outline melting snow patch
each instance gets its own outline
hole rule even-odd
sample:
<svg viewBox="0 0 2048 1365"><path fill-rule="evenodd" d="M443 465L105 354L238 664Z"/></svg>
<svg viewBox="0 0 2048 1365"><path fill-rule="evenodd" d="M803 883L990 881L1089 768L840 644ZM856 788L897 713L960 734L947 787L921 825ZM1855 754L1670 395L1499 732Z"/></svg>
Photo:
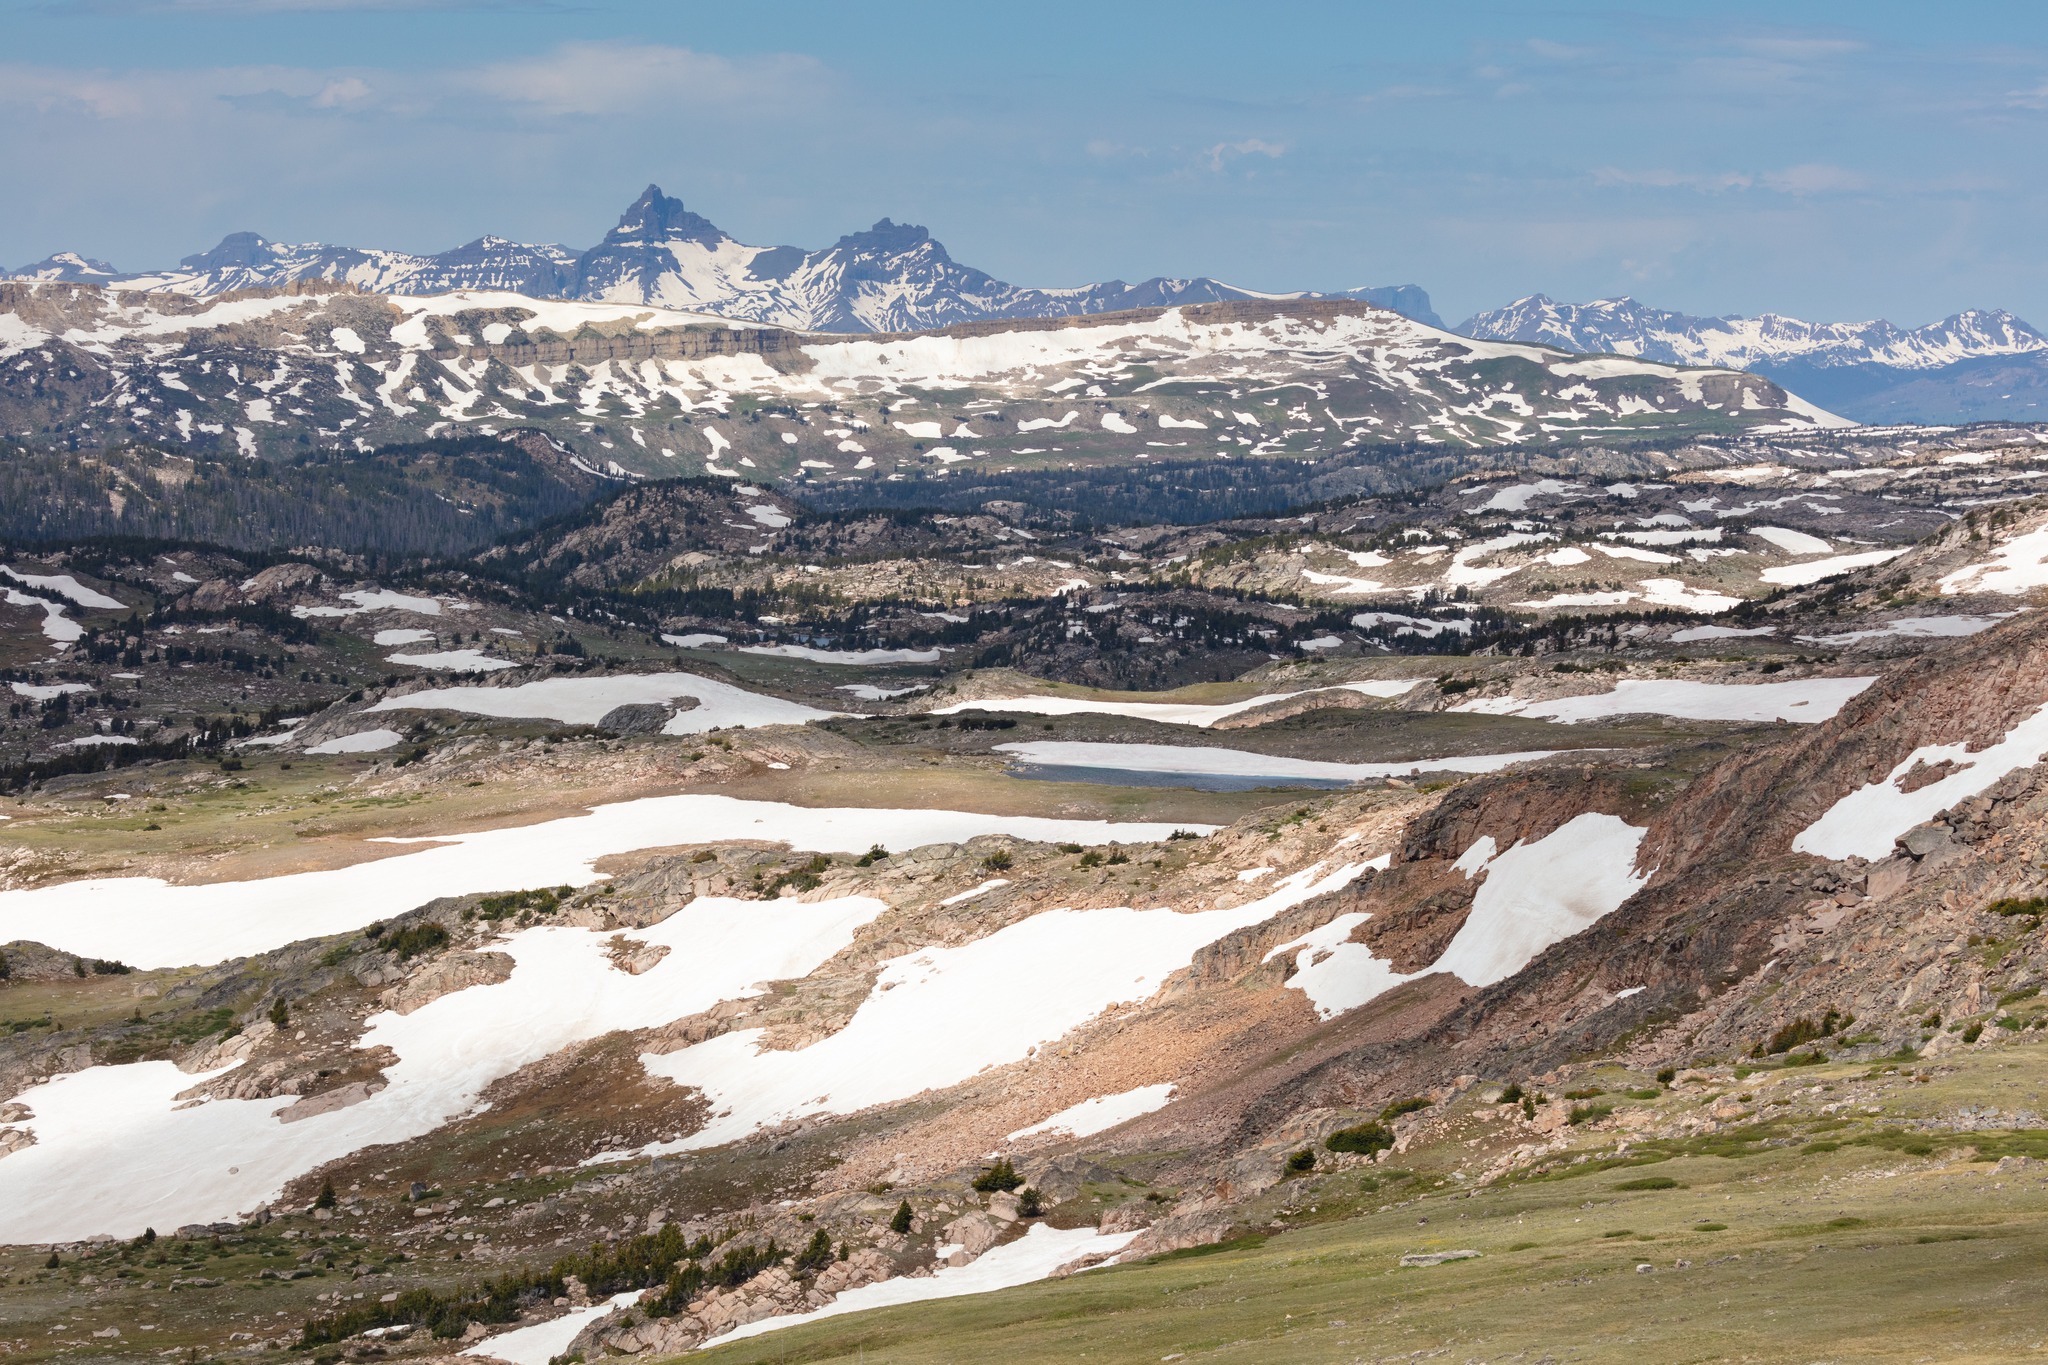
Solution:
<svg viewBox="0 0 2048 1365"><path fill-rule="evenodd" d="M641 1056L648 1073L703 1092L713 1115L705 1128L690 1137L641 1149L651 1153L704 1149L741 1139L763 1128L818 1114L847 1114L958 1084L989 1068L1021 1061L1115 1005L1148 999L1202 948L1237 929L1264 922L1290 907L1350 884L1366 867L1355 863L1327 872L1320 863L1285 878L1265 897L1235 908L1192 913L1124 908L1047 910L958 947L931 946L884 963L870 994L840 1031L799 1050L767 1050L762 1029L738 1030L670 1053Z"/></svg>
<svg viewBox="0 0 2048 1365"><path fill-rule="evenodd" d="M0 599L10 605L41 608L45 614L40 629L47 640L58 644L74 643L83 636L83 625L65 617L63 605L9 589L0 589Z"/></svg>
<svg viewBox="0 0 2048 1365"><path fill-rule="evenodd" d="M386 657L388 662L431 670L470 673L499 671L518 667L513 661L487 656L474 648L421 654L397 653Z"/></svg>
<svg viewBox="0 0 2048 1365"><path fill-rule="evenodd" d="M305 750L306 754L319 756L381 752L387 750L402 742L402 735L390 729L379 728L355 733L329 740L309 747Z"/></svg>
<svg viewBox="0 0 2048 1365"><path fill-rule="evenodd" d="M636 1290L615 1295L601 1303L573 1310L548 1321L494 1335L460 1353L467 1356L481 1356L509 1362L513 1365L547 1365L556 1356L565 1352L572 1341L589 1324L637 1302L648 1291Z"/></svg>
<svg viewBox="0 0 2048 1365"><path fill-rule="evenodd" d="M1819 636L1802 635L1795 638L1803 642L1830 645L1845 645L1869 639L1890 638L1954 638L1974 635L2010 617L2014 612L1986 615L1962 615L1939 617L1908 617L1896 619L1876 628Z"/></svg>
<svg viewBox="0 0 2048 1365"><path fill-rule="evenodd" d="M1834 549L1828 542L1812 535L1787 528L1760 526L1751 528L1751 533L1789 554L1797 556L1826 555Z"/></svg>
<svg viewBox="0 0 2048 1365"><path fill-rule="evenodd" d="M661 639L666 643L679 648L694 649L716 644L720 645L728 643L728 637L719 634L700 632L680 635L662 633Z"/></svg>
<svg viewBox="0 0 2048 1365"><path fill-rule="evenodd" d="M386 647L419 643L435 640L434 631L415 628L397 628L377 631L373 637L373 642L377 645Z"/></svg>
<svg viewBox="0 0 2048 1365"><path fill-rule="evenodd" d="M701 734L713 728L798 724L838 715L685 672L546 679L511 687L459 687L425 691L385 699L367 710L372 713L412 709L443 710L508 719L551 719L571 725L593 725L622 704L664 704L686 696L699 702L695 708L677 713L662 730L667 735Z"/></svg>
<svg viewBox="0 0 2048 1365"><path fill-rule="evenodd" d="M870 684L841 684L835 690L846 691L858 699L866 701L884 701L918 693L928 690L928 684L915 684L899 688L886 688Z"/></svg>
<svg viewBox="0 0 2048 1365"><path fill-rule="evenodd" d="M1793 850L1832 860L1858 856L1874 862L1890 855L1895 839L1961 801L1982 793L2012 771L2039 763L2048 753L2048 705L2022 721L2000 741L1975 754L1964 744L1921 746L1906 757L1884 779L1864 785L1836 802L1821 818L1794 837ZM1933 768L1947 763L1955 768L1939 780L1906 792L1898 785L1921 764Z"/></svg>
<svg viewBox="0 0 2048 1365"><path fill-rule="evenodd" d="M1058 1230L1037 1222L1019 1239L992 1248L964 1267L942 1267L929 1276L901 1276L846 1291L824 1306L807 1312L771 1317L748 1323L702 1344L706 1348L825 1318L879 1308L989 1292L1047 1278L1063 1266L1080 1260L1104 1258L1120 1251L1138 1236L1137 1232L1099 1233L1091 1227Z"/></svg>
<svg viewBox="0 0 2048 1365"><path fill-rule="evenodd" d="M1341 782L1413 775L1422 772L1491 773L1512 765L1552 757L1557 751L1536 751L1378 763L1343 763L1278 756L1222 748L1134 743L1062 741L1029 741L997 745L995 751L1013 754L1022 762L1049 766L1118 772L1319 780Z"/></svg>
<svg viewBox="0 0 2048 1365"><path fill-rule="evenodd" d="M817 663L839 665L876 665L937 662L944 651L938 648L918 650L908 649L827 650L804 646L783 644L771 646L743 646L738 652L776 657L793 658Z"/></svg>
<svg viewBox="0 0 2048 1365"><path fill-rule="evenodd" d="M1162 1108L1169 1102L1176 1087L1171 1083L1159 1083L1112 1095L1084 1100L1033 1125L1008 1133L1006 1143L1043 1134L1060 1133L1074 1138L1090 1136Z"/></svg>
<svg viewBox="0 0 2048 1365"><path fill-rule="evenodd" d="M1767 626L1747 629L1709 625L1688 628L1674 633L1670 638L1672 643L1679 644L1710 640L1768 636L1775 634L1777 627Z"/></svg>
<svg viewBox="0 0 2048 1365"><path fill-rule="evenodd" d="M974 899L990 891L1010 884L1009 879L1003 878L991 878L967 890L945 898L938 903L943 906L950 906Z"/></svg>
<svg viewBox="0 0 2048 1365"><path fill-rule="evenodd" d="M805 977L851 943L856 931L887 908L875 898L761 902L702 896L634 938L672 950L638 976L620 970L609 955L611 932L558 926L524 929L493 946L515 961L509 978L444 995L408 1014L373 1014L359 1045L365 1051L387 1046L399 1059L383 1071L388 1084L354 1103L279 1121L297 1098L219 1099L183 1106L182 1092L220 1072L191 1076L167 1061L91 1067L25 1093L37 1142L0 1162L0 1240L71 1240L103 1232L130 1237L146 1226L210 1221L273 1199L286 1180L365 1146L408 1140L470 1111L490 1082L578 1042L620 1030L655 1027L731 1000L760 995L763 982Z"/></svg>
<svg viewBox="0 0 2048 1365"><path fill-rule="evenodd" d="M72 575L37 575L23 574L8 566L0 566L0 573L26 586L58 595L81 607L94 609L115 610L126 609L124 604L117 599L84 586Z"/></svg>
<svg viewBox="0 0 2048 1365"><path fill-rule="evenodd" d="M18 682L11 682L11 690L16 694L36 701L46 701L61 695L92 692L92 687L86 684L74 683L64 683L40 685Z"/></svg>
<svg viewBox="0 0 2048 1365"><path fill-rule="evenodd" d="M1045 715L1108 714L1209 728L1221 720L1249 710L1324 691L1352 691L1379 698L1400 697L1420 684L1419 678L1348 683L1333 688L1261 695L1240 702L1216 704L1116 701L1054 696L980 699L937 708L931 714L948 715L968 711L1003 711Z"/></svg>
<svg viewBox="0 0 2048 1365"><path fill-rule="evenodd" d="M1646 831L1614 816L1588 811L1543 838L1494 854L1490 837L1478 842L1459 863L1467 878L1484 875L1465 923L1430 971L1450 971L1472 986L1488 986L1515 974L1548 947L1579 932L1618 907L1647 881L1649 874L1636 871L1636 857ZM1487 846L1484 855L1473 858L1481 843Z"/></svg>
<svg viewBox="0 0 2048 1365"><path fill-rule="evenodd" d="M1943 576L1939 584L1942 594L1949 595L1970 592L1994 592L2014 596L2039 586L2048 586L2048 526L2014 538L1998 548L1990 561L1965 567Z"/></svg>
<svg viewBox="0 0 2048 1365"><path fill-rule="evenodd" d="M1876 680L1869 676L1806 679L1766 684L1720 684L1679 680L1626 680L1610 692L1526 702L1512 697L1483 699L1453 707L1456 712L1497 715L1520 715L1570 724L1623 715L1652 714L1692 719L1747 722L1768 721L1822 722L1834 716L1846 703Z"/></svg>
<svg viewBox="0 0 2048 1365"><path fill-rule="evenodd" d="M1804 586L1852 572L1857 569L1884 563L1905 553L1905 549L1890 549L1844 555L1794 564L1777 566L1763 570L1759 576L1764 582L1779 586Z"/></svg>
<svg viewBox="0 0 2048 1365"><path fill-rule="evenodd" d="M1033 841L1093 844L1158 842L1181 826L1206 835L1215 827L1003 816L954 811L876 808L815 808L710 795L674 795L611 803L576 815L524 826L450 835L371 841L424 848L350 866L240 882L175 885L153 878L94 878L0 893L0 942L26 937L78 955L123 960L143 969L217 961L269 950L300 939L354 930L445 895L595 883L594 861L638 849L748 839L824 853L861 853L879 842L900 850L998 833Z"/></svg>

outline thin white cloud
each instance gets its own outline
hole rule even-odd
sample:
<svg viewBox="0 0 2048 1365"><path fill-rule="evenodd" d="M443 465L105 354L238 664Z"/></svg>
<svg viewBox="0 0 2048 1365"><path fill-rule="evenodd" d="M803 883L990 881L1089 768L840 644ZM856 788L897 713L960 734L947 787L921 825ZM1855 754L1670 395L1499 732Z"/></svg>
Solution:
<svg viewBox="0 0 2048 1365"><path fill-rule="evenodd" d="M1762 189L1782 194L1802 196L1857 192L1870 188L1870 180L1862 174L1836 165L1808 163L1760 172L1732 171L1693 172L1666 168L1631 170L1610 166L1595 168L1592 174L1597 185L1682 189L1708 194L1731 193Z"/></svg>
<svg viewBox="0 0 2048 1365"><path fill-rule="evenodd" d="M1255 137L1216 143L1205 151L1202 158L1210 171L1220 173L1231 160L1249 156L1258 156L1274 159L1282 157L1287 151L1286 144Z"/></svg>
<svg viewBox="0 0 2048 1365"><path fill-rule="evenodd" d="M536 57L490 64L450 74L451 84L510 105L523 105L548 115L594 115L620 113L658 103L693 104L770 101L813 89L826 77L823 66L811 57L789 53L733 59L680 47L612 42L573 42Z"/></svg>

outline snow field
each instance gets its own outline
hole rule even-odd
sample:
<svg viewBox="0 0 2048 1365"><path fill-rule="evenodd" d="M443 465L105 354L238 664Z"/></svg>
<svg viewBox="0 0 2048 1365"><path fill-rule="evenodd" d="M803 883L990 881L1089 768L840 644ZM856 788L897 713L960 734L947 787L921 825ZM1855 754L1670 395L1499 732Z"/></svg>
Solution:
<svg viewBox="0 0 2048 1365"><path fill-rule="evenodd" d="M1869 639L1890 638L1959 638L1977 634L2016 613L1997 613L1988 615L1961 615L1937 617L1901 617L1871 629L1827 635L1802 635L1794 638L1802 642L1830 645L1845 645Z"/></svg>
<svg viewBox="0 0 2048 1365"><path fill-rule="evenodd" d="M570 1311L550 1320L494 1335L460 1352L466 1356L481 1356L510 1362L514 1365L548 1365L555 1356L565 1352L572 1341L590 1323L635 1303L648 1291L638 1290L614 1295L602 1302Z"/></svg>
<svg viewBox="0 0 2048 1365"><path fill-rule="evenodd" d="M304 751L309 755L325 756L358 753L383 752L402 742L402 735L390 729L379 728L350 734L310 746ZM290 739L289 735L277 737L280 742Z"/></svg>
<svg viewBox="0 0 2048 1365"><path fill-rule="evenodd" d="M1136 1232L1102 1234L1091 1228L1057 1229L1035 1222L1022 1238L991 1248L966 1266L938 1268L931 1276L897 1277L846 1291L826 1305L812 1311L760 1319L705 1342L700 1350L821 1319L890 1306L984 1293L1046 1279L1063 1266L1084 1258L1105 1257L1120 1251L1138 1236Z"/></svg>
<svg viewBox="0 0 2048 1365"><path fill-rule="evenodd" d="M1827 555L1832 552L1833 546L1823 539L1788 528L1760 526L1751 528L1751 534L1763 539L1785 553L1797 556Z"/></svg>
<svg viewBox="0 0 2048 1365"><path fill-rule="evenodd" d="M1857 569L1882 564L1905 553L1905 549L1890 549L1843 555L1764 569L1758 576L1763 582L1778 586L1805 586L1849 573Z"/></svg>
<svg viewBox="0 0 2048 1365"><path fill-rule="evenodd" d="M0 600L9 605L43 609L44 617L40 627L45 639L59 645L67 645L81 639L85 629L81 624L65 617L63 605L10 588L0 589Z"/></svg>
<svg viewBox="0 0 2048 1365"><path fill-rule="evenodd" d="M1615 909L1647 881L1649 874L1636 871L1636 859L1645 830L1606 813L1585 812L1534 843L1519 842L1505 852L1494 853L1490 836L1477 841L1460 862L1467 879L1484 875L1465 923L1430 971L1450 971L1472 986L1489 986L1518 972L1546 948L1576 934Z"/></svg>
<svg viewBox="0 0 2048 1365"><path fill-rule="evenodd" d="M644 1154L711 1148L791 1120L818 1114L847 1114L958 1084L989 1068L1018 1062L1117 1004L1148 999L1201 948L1237 929L1262 922L1296 904L1348 885L1367 869L1362 862L1326 871L1320 863L1281 879L1266 896L1237 907L1203 912L1117 908L1044 911L962 946L925 948L885 963L869 996L840 1031L807 1047L786 1051L762 1050L763 1030L740 1030L666 1054L642 1054L647 1072L704 1092L713 1114L705 1128L692 1136L639 1149Z"/></svg>
<svg viewBox="0 0 2048 1365"><path fill-rule="evenodd" d="M618 706L630 704L666 704L685 697L698 701L697 707L673 715L662 732L669 735L699 734L715 728L802 724L836 714L688 673L655 673L595 677L551 678L509 687L464 687L429 690L385 699L368 708L366 714L403 710L449 710L474 715L513 719L551 719L566 724L593 725Z"/></svg>
<svg viewBox="0 0 2048 1365"><path fill-rule="evenodd" d="M839 651L785 644L770 646L741 646L737 652L768 656L799 659L817 663L839 665L876 665L937 662L944 651L940 649L876 649Z"/></svg>
<svg viewBox="0 0 2048 1365"><path fill-rule="evenodd" d="M1056 1134L1077 1138L1093 1135L1164 1107L1169 1102L1176 1087L1171 1083L1158 1083L1107 1096L1088 1099L1058 1112L1039 1122L1009 1133L1004 1140L1010 1142L1033 1136Z"/></svg>
<svg viewBox="0 0 2048 1365"><path fill-rule="evenodd" d="M0 893L0 941L29 938L78 955L116 959L144 969L219 961L265 951L305 938L356 930L443 896L561 885L584 886L602 879L591 864L608 855L640 849L737 840L762 840L825 853L861 853L877 843L899 850L999 833L1043 843L1159 842L1179 827L1209 834L1214 827L997 816L966 812L872 808L814 808L712 795L674 795L607 804L578 815L528 825L466 834L372 841L425 847L353 866L238 882L175 886L154 878L101 878Z"/></svg>
<svg viewBox="0 0 2048 1365"><path fill-rule="evenodd" d="M1624 680L1611 692L1528 701L1511 697L1482 699L1449 708L1455 712L1494 715L1518 715L1571 724L1626 715L1651 714L1693 719L1744 722L1779 721L1818 723L1833 717L1850 700L1876 680L1875 677L1813 678L1765 684L1723 684L1678 680Z"/></svg>
<svg viewBox="0 0 2048 1365"><path fill-rule="evenodd" d="M2008 595L2017 595L2048 584L2048 526L2016 537L1998 547L1989 561L1968 566L1945 575L1938 584L1944 596L1972 592L1995 592Z"/></svg>
<svg viewBox="0 0 2048 1365"><path fill-rule="evenodd" d="M518 666L515 662L486 655L475 649L464 649L420 654L397 653L387 656L387 662L438 671L481 673L507 670Z"/></svg>
<svg viewBox="0 0 2048 1365"><path fill-rule="evenodd" d="M1091 713L1110 714L1206 728L1231 715L1318 692L1346 690L1381 698L1400 697L1420 684L1420 679L1353 682L1333 688L1261 695L1240 702L1216 704L1114 701L1051 696L981 699L933 709L932 715L950 715L972 710L1003 711L1056 716Z"/></svg>
<svg viewBox="0 0 2048 1365"><path fill-rule="evenodd" d="M1823 858L1838 859L1858 856L1874 862L1889 856L1897 838L1955 804L1984 792L2012 771L2039 763L2048 753L2048 705L2021 721L1998 742L1973 754L1965 744L1933 745L1917 748L1880 781L1868 783L1838 800L1821 818L1795 836L1791 848ZM1939 780L1907 793L1898 784L1919 765L1937 766L1945 762L1957 767Z"/></svg>
<svg viewBox="0 0 2048 1365"><path fill-rule="evenodd" d="M208 1076L187 1075L168 1061L97 1067L57 1078L22 1094L38 1141L0 1163L0 1242L36 1242L138 1234L143 1227L208 1221L255 1208L298 1174L365 1146L402 1141L431 1131L471 1109L490 1082L572 1044L618 1030L653 1027L758 992L760 983L808 975L852 942L855 931L888 908L875 898L759 902L703 897L631 937L672 950L638 977L619 970L607 955L612 932L547 926L519 931L494 947L516 960L509 979L444 995L409 1014L379 1013L369 1018L360 1048L389 1046L399 1060L384 1072L389 1085L355 1104L286 1122L277 1117L297 1099L207 1100L185 1108L176 1097Z"/></svg>
<svg viewBox="0 0 2048 1365"><path fill-rule="evenodd" d="M1108 771L1349 781L1432 772L1484 773L1553 756L1557 751L1534 751L1383 763L1343 763L1275 756L1223 748L1131 743L1028 741L995 746L995 751L1012 754L1024 763Z"/></svg>
<svg viewBox="0 0 2048 1365"><path fill-rule="evenodd" d="M10 566L0 565L0 573L27 587L58 595L83 608L105 610L126 610L126 605L115 598L83 585L73 575L35 575L22 573Z"/></svg>
<svg viewBox="0 0 2048 1365"><path fill-rule="evenodd" d="M1610 815L1588 811L1533 843L1520 842L1503 853L1490 835L1477 839L1453 866L1469 880L1483 876L1464 924L1436 962L1415 972L1401 974L1365 944L1351 941L1353 932L1370 918L1369 912L1348 912L1268 952L1265 961L1293 953L1295 970L1286 984L1305 993L1319 1017L1326 1020L1371 1001L1402 983L1445 971L1476 987L1490 986L1515 974L1547 948L1579 932L1617 908L1647 881L1649 874L1636 871L1636 859L1645 831Z"/></svg>

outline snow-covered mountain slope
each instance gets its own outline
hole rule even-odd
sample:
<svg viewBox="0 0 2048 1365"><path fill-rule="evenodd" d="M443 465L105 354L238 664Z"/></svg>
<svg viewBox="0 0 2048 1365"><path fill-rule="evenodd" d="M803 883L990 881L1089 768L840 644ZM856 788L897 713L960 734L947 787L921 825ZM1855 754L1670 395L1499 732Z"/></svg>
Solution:
<svg viewBox="0 0 2048 1365"><path fill-rule="evenodd" d="M1345 301L1228 302L1065 319L982 322L921 334L866 337L798 333L633 302L572 303L477 291L418 298L367 295L317 283L211 301L68 285L0 286L0 430L94 444L140 437L178 447L298 458L310 449L377 445L466 432L542 431L602 472L666 475L757 471L795 477L867 478L983 460L1032 463L1328 453L1365 444L1473 445L1805 429L1841 424L1765 378L1461 338L1370 305Z"/></svg>
<svg viewBox="0 0 2048 1365"><path fill-rule="evenodd" d="M1768 313L1755 317L1699 317L1651 308L1627 296L1584 304L1559 303L1539 293L1466 320L1457 330L1471 336L1552 345L1573 351L1627 355L1671 363L1749 369L1798 361L1817 368L1880 365L1898 369L1927 370L1985 356L2014 356L2048 350L2048 337L2005 310L1969 310L1910 331L1883 320L1853 323L1815 323Z"/></svg>
<svg viewBox="0 0 2048 1365"><path fill-rule="evenodd" d="M1468 319L1457 329L1471 336L1551 345L1585 353L1610 353L1683 364L1723 366L1765 373L1819 405L1865 422L2034 421L2048 414L2048 337L2005 310L1968 310L1913 330L1887 322L1815 323L1777 315L1705 318L1654 309L1627 297L1571 305L1535 295Z"/></svg>
<svg viewBox="0 0 2048 1365"><path fill-rule="evenodd" d="M315 280L352 284L368 292L415 296L471 289L504 290L535 297L649 303L804 330L901 332L987 319L1056 317L1229 300L1331 298L1373 303L1440 328L1426 293L1415 285L1358 288L1331 294L1266 294L1203 278L1152 278L1133 285L1118 280L1070 288L1040 289L1012 285L955 261L925 228L882 220L821 250L746 245L650 184L599 244L585 251L489 236L438 254L272 242L252 232L233 233L212 250L185 257L176 270L126 275L66 252L2 278L100 281L130 288L201 296Z"/></svg>

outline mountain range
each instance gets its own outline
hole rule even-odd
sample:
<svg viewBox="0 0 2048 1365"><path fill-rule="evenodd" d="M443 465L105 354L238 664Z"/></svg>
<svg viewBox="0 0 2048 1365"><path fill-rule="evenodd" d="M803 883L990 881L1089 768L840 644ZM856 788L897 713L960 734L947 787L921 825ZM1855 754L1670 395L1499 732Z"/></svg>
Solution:
<svg viewBox="0 0 2048 1365"><path fill-rule="evenodd" d="M2037 420L2048 414L2048 337L2006 310L1967 310L1919 328L1905 329L1883 320L1853 323L1816 323L1778 315L1703 317L1656 309L1624 296L1585 304L1561 303L1538 293L1468 319L1455 329L1472 337L1549 345L1584 353L1617 354L1674 364L1739 368L1764 373L1823 407L1866 422L1949 422L1973 420Z"/></svg>
<svg viewBox="0 0 2048 1365"><path fill-rule="evenodd" d="M1426 292L1413 285L1362 288L1331 294L1267 294L1205 278L1152 278L1132 285L1119 280L1070 288L1042 289L1013 285L956 261L924 227L882 220L821 250L742 244L704 217L650 184L597 245L586 250L486 236L444 252L425 255L382 249L273 242L254 232L232 233L211 250L185 257L176 270L128 274L73 252L58 253L6 277L41 281L85 282L204 296L311 280L351 283L373 294L420 295L466 290L506 291L537 298L654 304L801 330L835 332L902 332L976 321L1085 315L1147 307L1258 299L1345 299L1368 302L1440 328Z"/></svg>
<svg viewBox="0 0 2048 1365"><path fill-rule="evenodd" d="M377 294L421 296L473 289L587 302L648 304L803 331L839 333L908 332L978 322L1082 316L1142 308L1236 301L1347 300L1368 303L1442 329L1427 292L1413 284L1269 294L1205 277L1116 280L1065 288L1020 287L956 261L926 228L885 218L822 249L744 244L655 185L649 185L597 244L587 249L485 236L437 254L274 240L240 231L168 270L130 273L76 252L61 252L0 278L94 284L203 297L310 281L344 283ZM2048 336L2003 309L1970 309L1910 330L1884 320L1825 324L1777 314L1706 317L1659 309L1627 297L1566 304L1537 293L1469 318L1453 330L1475 338L1533 343L1581 353L1623 355L1665 364L1753 370L1832 412L1872 424L2039 420L2048 417Z"/></svg>

